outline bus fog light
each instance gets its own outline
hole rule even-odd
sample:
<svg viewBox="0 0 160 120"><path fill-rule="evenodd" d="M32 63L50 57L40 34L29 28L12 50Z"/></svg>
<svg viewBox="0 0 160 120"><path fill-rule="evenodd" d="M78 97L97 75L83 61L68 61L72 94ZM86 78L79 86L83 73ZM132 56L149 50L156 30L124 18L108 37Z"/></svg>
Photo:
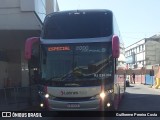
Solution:
<svg viewBox="0 0 160 120"><path fill-rule="evenodd" d="M45 98L49 98L49 94L45 94Z"/></svg>
<svg viewBox="0 0 160 120"><path fill-rule="evenodd" d="M44 104L42 103L41 102L40 107L44 107Z"/></svg>
<svg viewBox="0 0 160 120"><path fill-rule="evenodd" d="M110 107L112 105L109 103L107 103L107 107Z"/></svg>
<svg viewBox="0 0 160 120"><path fill-rule="evenodd" d="M103 100L104 99L106 95L103 91L101 94L100 92L100 96Z"/></svg>

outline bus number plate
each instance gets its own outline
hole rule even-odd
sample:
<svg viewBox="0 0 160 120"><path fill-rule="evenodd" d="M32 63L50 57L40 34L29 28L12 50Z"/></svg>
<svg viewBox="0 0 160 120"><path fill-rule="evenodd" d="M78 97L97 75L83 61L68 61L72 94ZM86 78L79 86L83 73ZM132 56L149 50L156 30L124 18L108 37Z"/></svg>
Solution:
<svg viewBox="0 0 160 120"><path fill-rule="evenodd" d="M71 103L67 104L67 107L70 108L79 108L80 106L80 104L76 103Z"/></svg>

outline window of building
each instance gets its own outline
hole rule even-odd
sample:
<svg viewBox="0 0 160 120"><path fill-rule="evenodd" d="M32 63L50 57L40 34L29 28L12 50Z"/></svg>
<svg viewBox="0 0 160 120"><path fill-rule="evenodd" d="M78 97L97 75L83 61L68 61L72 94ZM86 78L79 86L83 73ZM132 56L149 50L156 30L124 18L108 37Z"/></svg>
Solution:
<svg viewBox="0 0 160 120"><path fill-rule="evenodd" d="M142 52L144 49L144 45L142 45Z"/></svg>
<svg viewBox="0 0 160 120"><path fill-rule="evenodd" d="M141 51L140 46L138 46L139 50L139 53Z"/></svg>
<svg viewBox="0 0 160 120"><path fill-rule="evenodd" d="M141 52L141 44L139 47L139 51Z"/></svg>
<svg viewBox="0 0 160 120"><path fill-rule="evenodd" d="M136 50L136 48L134 48L134 52L137 53Z"/></svg>
<svg viewBox="0 0 160 120"><path fill-rule="evenodd" d="M139 47L137 47L137 54L139 51Z"/></svg>

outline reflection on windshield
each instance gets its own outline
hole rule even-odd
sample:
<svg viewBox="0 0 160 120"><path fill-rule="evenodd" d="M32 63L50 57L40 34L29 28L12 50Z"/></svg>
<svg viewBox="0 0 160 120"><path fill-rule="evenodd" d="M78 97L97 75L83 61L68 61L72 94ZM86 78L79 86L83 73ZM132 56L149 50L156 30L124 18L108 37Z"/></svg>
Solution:
<svg viewBox="0 0 160 120"><path fill-rule="evenodd" d="M71 47L71 49L67 51L47 51L47 55L43 57L46 57L46 64L43 64L42 62L42 78L46 79L44 80L61 81L70 81L75 80L73 81L88 80L95 80L99 79L99 77L103 78L110 77L112 73L112 59L110 50L105 50L107 49L102 46L94 47L96 46L89 46L82 48L75 46L77 47Z"/></svg>
<svg viewBox="0 0 160 120"><path fill-rule="evenodd" d="M66 80L79 80L79 79L83 80L84 78L84 80L88 79L86 80L92 79L90 80L97 79L99 77L107 77L111 76L112 67L111 66L111 61L109 59L105 59L105 60L100 61L94 64L89 64L88 67L78 67L74 68L74 70L67 74L61 79Z"/></svg>

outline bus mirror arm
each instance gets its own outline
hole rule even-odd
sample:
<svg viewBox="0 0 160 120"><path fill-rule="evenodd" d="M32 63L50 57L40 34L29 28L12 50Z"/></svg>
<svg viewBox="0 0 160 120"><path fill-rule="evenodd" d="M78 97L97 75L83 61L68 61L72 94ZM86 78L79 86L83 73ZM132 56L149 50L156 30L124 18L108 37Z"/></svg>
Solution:
<svg viewBox="0 0 160 120"><path fill-rule="evenodd" d="M39 37L30 37L32 38L28 38L25 43L25 58L26 60L30 60L32 56L32 48L33 44L40 42L39 41Z"/></svg>

